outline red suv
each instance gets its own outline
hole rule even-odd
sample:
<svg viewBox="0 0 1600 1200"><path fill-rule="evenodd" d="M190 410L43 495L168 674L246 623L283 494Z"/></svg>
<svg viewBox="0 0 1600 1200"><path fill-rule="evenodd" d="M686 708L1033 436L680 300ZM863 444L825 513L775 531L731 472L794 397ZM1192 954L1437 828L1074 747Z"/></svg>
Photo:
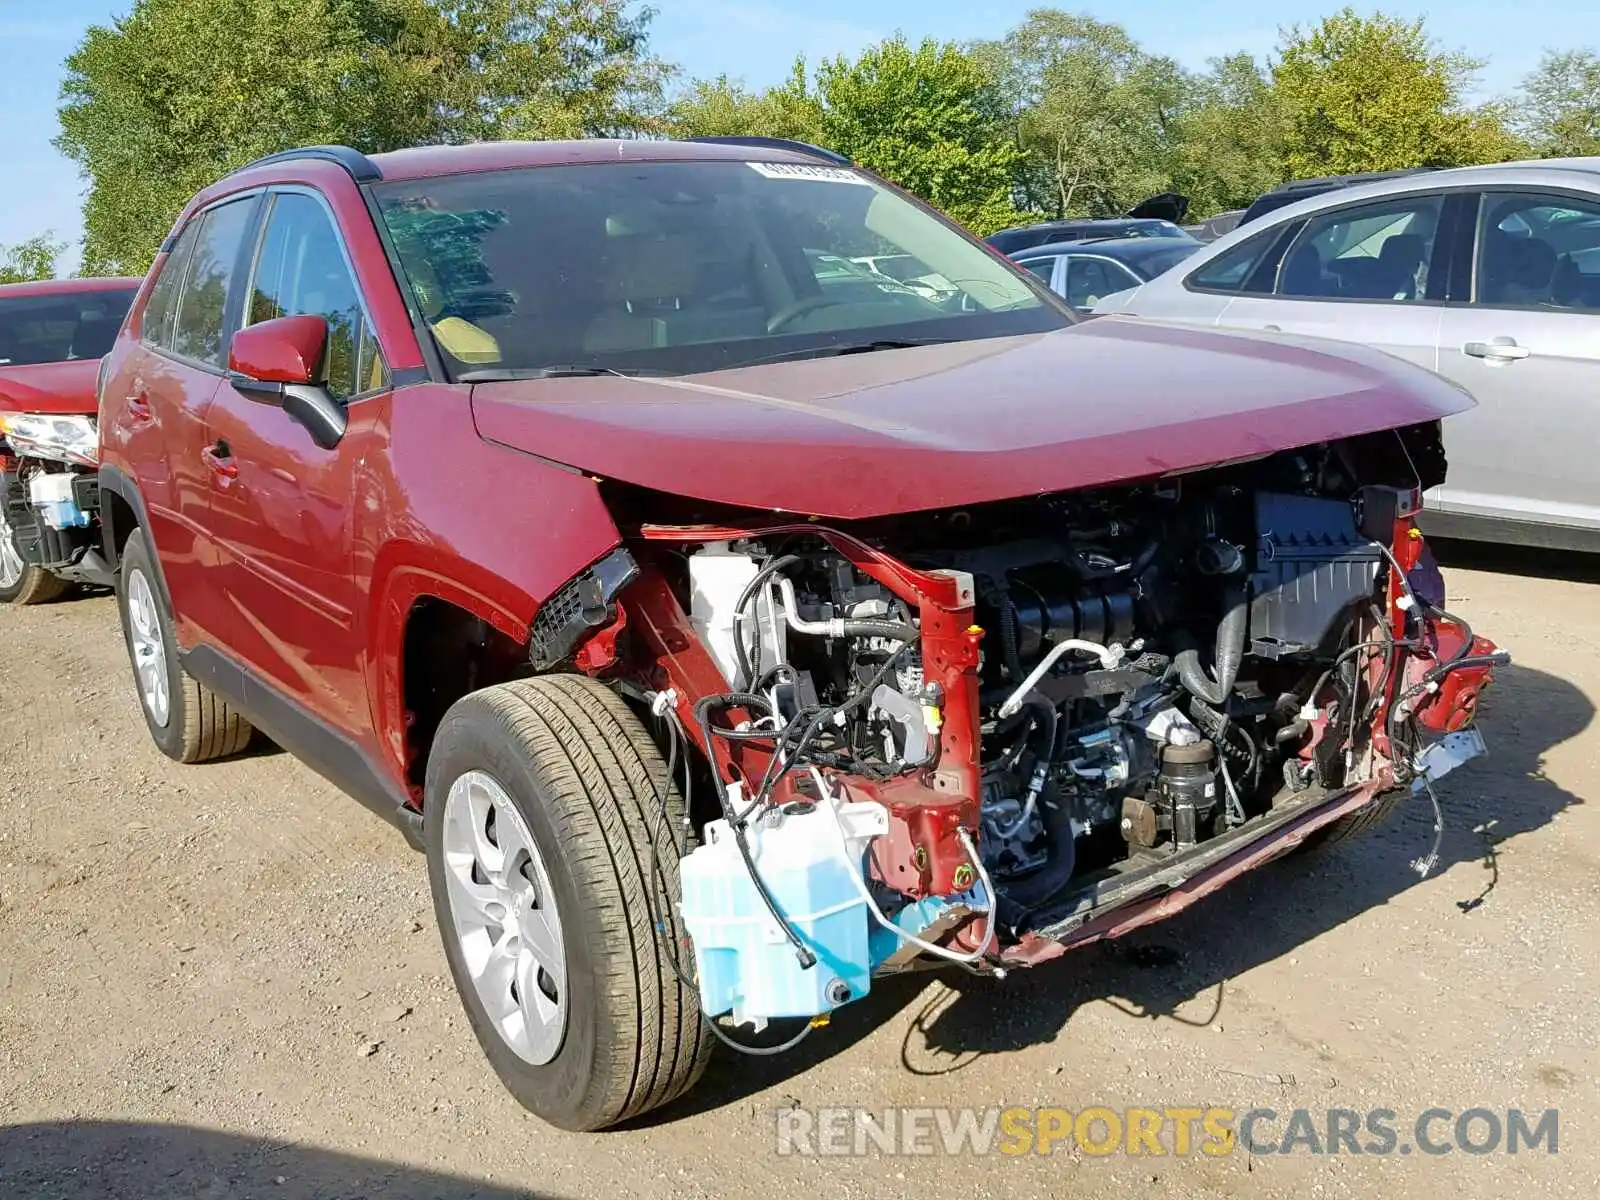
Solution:
<svg viewBox="0 0 1600 1200"><path fill-rule="evenodd" d="M928 208L834 155L794 143L487 143L376 155L316 147L262 159L207 189L180 216L108 360L100 399L106 551L118 564L124 629L150 734L169 756L190 763L239 751L257 727L389 820L425 851L446 957L485 1055L519 1101L562 1127L598 1129L672 1100L696 1079L714 1038L753 1053L799 1041L887 974L951 962L992 974L1158 919L1293 846L1352 834L1484 747L1471 718L1500 653L1447 612L1439 575L1412 520L1422 491L1443 478L1438 421L1472 401L1434 375L1363 349L1106 319L1082 325L1041 285ZM950 285L933 296L838 263L904 255Z"/></svg>
<svg viewBox="0 0 1600 1200"><path fill-rule="evenodd" d="M112 580L99 556L94 472L98 444L96 382L102 356L110 347L141 282L131 278L79 278L0 286L0 603L35 604L56 598L77 583L109 584Z"/></svg>

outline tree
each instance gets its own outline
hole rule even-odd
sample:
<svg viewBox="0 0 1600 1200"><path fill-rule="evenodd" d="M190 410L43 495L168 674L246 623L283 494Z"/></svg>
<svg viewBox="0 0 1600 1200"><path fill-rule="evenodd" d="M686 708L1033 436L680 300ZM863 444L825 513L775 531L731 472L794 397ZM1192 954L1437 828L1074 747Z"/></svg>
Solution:
<svg viewBox="0 0 1600 1200"><path fill-rule="evenodd" d="M926 41L915 47L898 36L869 49L853 62L842 56L820 64L815 87L821 107L821 142L928 201L978 233L991 232L1019 220L1012 192L1023 152L1006 135L1006 114L1001 95L979 60L955 44Z"/></svg>
<svg viewBox="0 0 1600 1200"><path fill-rule="evenodd" d="M57 146L88 176L84 257L89 270L143 271L188 196L218 177L263 154L306 144L337 142L372 153L414 144L513 136L609 134L641 127L660 92L667 68L645 54L649 9L629 17L615 0L134 0L127 17L90 29L67 61Z"/></svg>
<svg viewBox="0 0 1600 1200"><path fill-rule="evenodd" d="M1173 172L1176 125L1191 90L1189 81L1172 59L1146 54L1121 26L1054 9L1039 9L1002 40L981 45L977 51L996 76L1012 117L1016 140L1026 156L1020 183L1029 206L1057 215L1118 216L1145 197L1168 189Z"/></svg>
<svg viewBox="0 0 1600 1200"><path fill-rule="evenodd" d="M1516 154L1519 148L1497 107L1470 109L1462 101L1482 64L1463 55L1439 50L1425 32L1422 20L1409 21L1379 13L1367 18L1348 7L1309 30L1287 29L1272 71L1273 95L1284 117L1286 169L1292 178L1427 166L1447 166L1492 161Z"/></svg>
<svg viewBox="0 0 1600 1200"><path fill-rule="evenodd" d="M1173 188L1190 197L1191 215L1203 216L1248 205L1257 196L1284 181L1284 133L1282 117L1267 70L1249 54L1241 53L1211 62L1209 72L1194 79L1191 99L1177 124Z"/></svg>
<svg viewBox="0 0 1600 1200"><path fill-rule="evenodd" d="M1545 53L1539 67L1523 81L1523 99L1516 114L1518 128L1539 157L1600 156L1600 55L1591 49Z"/></svg>
<svg viewBox="0 0 1600 1200"><path fill-rule="evenodd" d="M696 80L668 108L667 130L676 137L720 136L761 136L785 138L815 144L823 140L821 103L809 88L804 59L796 61L789 78L782 84L759 93L749 91L742 83L723 75L712 81Z"/></svg>
<svg viewBox="0 0 1600 1200"><path fill-rule="evenodd" d="M52 233L44 233L7 247L0 245L0 285L51 279L57 276L59 257L67 248L65 243L54 242Z"/></svg>

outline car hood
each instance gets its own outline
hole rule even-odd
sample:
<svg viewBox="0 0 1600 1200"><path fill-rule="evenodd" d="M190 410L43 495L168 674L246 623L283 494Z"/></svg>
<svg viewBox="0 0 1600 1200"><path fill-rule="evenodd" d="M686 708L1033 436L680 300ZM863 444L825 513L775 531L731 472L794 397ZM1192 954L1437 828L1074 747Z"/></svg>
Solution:
<svg viewBox="0 0 1600 1200"><path fill-rule="evenodd" d="M1473 406L1466 393L1428 372L1366 348L1111 318L1051 333L798 361L662 379L608 376L488 383L474 386L471 405L481 437L603 477L713 502L849 520L1131 481L1446 416Z"/></svg>
<svg viewBox="0 0 1600 1200"><path fill-rule="evenodd" d="M70 361L29 365L0 365L0 412L31 412L58 415L94 415L97 411L96 390L101 359L84 359Z"/></svg>

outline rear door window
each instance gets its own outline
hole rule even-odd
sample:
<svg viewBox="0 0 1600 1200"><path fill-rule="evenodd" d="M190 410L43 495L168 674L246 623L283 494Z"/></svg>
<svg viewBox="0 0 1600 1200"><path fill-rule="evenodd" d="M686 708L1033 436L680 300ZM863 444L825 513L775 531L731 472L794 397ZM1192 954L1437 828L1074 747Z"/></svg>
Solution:
<svg viewBox="0 0 1600 1200"><path fill-rule="evenodd" d="M1563 195L1534 193L1488 193L1481 207L1475 271L1474 304L1485 307L1546 309L1555 311L1600 312L1600 204Z"/></svg>
<svg viewBox="0 0 1600 1200"><path fill-rule="evenodd" d="M170 349L179 356L220 369L225 365L225 349L230 291L247 234L252 227L255 197L225 203L204 213L189 261L186 280L178 302Z"/></svg>
<svg viewBox="0 0 1600 1200"><path fill-rule="evenodd" d="M201 220L191 220L176 241L163 263L151 290L141 322L141 340L149 345L164 349L171 349L172 327L190 256L202 224Z"/></svg>

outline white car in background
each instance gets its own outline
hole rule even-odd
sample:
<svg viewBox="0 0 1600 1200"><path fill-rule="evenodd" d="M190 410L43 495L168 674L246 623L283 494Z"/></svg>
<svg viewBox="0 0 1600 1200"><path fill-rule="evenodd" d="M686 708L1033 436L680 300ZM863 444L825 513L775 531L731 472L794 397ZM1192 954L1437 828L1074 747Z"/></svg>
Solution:
<svg viewBox="0 0 1600 1200"><path fill-rule="evenodd" d="M1427 367L1466 387L1480 405L1445 422L1450 481L1428 493L1425 525L1439 535L1579 549L1600 550L1600 471L1594 452L1600 408L1600 157L1423 172L1321 194L1242 225L1203 249L1175 270L1099 301L1094 313L1332 338L1373 346Z"/></svg>

